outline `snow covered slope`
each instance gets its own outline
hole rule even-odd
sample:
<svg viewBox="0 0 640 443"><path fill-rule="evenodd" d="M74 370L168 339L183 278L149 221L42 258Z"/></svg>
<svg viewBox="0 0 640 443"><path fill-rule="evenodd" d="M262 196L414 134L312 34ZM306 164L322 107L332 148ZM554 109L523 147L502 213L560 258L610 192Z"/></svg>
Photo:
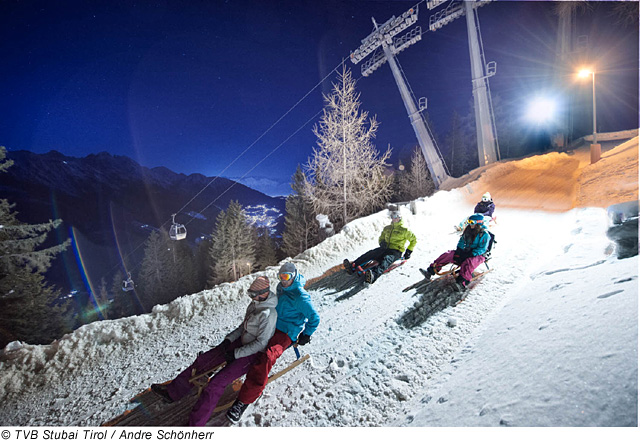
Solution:
<svg viewBox="0 0 640 443"><path fill-rule="evenodd" d="M312 354L313 359L267 388L263 397L246 411L240 426L637 426L637 322L638 256L618 261L613 244L605 237L608 224L605 206L638 197L637 176L620 174L615 187L607 186L607 196L596 203L581 200L581 208L574 207L585 176L592 183L628 168L628 161L637 162L637 137L634 150L623 146L603 154L602 163L591 165L584 161L588 153L547 154L513 162L499 162L458 181L457 187L414 202L414 214L406 207L400 208L406 222L419 239L413 257L402 267L381 277L373 286L351 286L345 274L336 274L317 280L309 290L322 319L310 344L301 349ZM0 425L98 425L123 411L129 398L152 383L171 379L201 351L218 342L241 319L249 299L243 294L255 275L157 307L151 314L87 325L47 346L17 346L5 350L0 363ZM418 297L401 289L422 278L417 268L426 266L443 251L454 248L458 237L452 226L471 213L478 195L490 190L498 207L497 243L490 263L493 269L460 305L445 309L412 328L402 327L397 320L413 309ZM377 245L378 232L390 221L385 211L351 222L343 231L292 260L308 279L321 276L328 269ZM295 357L287 351L273 370L279 369ZM274 286L277 267L266 271Z"/></svg>

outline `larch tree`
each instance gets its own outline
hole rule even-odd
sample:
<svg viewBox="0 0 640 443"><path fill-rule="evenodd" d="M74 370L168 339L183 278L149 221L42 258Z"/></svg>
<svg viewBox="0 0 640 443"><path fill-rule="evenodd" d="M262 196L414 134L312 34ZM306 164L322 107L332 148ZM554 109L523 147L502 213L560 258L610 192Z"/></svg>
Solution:
<svg viewBox="0 0 640 443"><path fill-rule="evenodd" d="M332 93L325 96L325 107L319 124L315 125L313 131L317 138L317 143L312 156L305 166L307 180L307 194L311 199L316 213L326 214L335 226L341 227L353 219L371 213L384 205L392 193L392 174L386 174L387 162L392 152L389 148L382 156L372 143L379 125L374 118L369 119L367 112L360 110L359 93L356 92L355 84L350 71L343 67L343 71L338 77L338 82L333 85Z"/></svg>
<svg viewBox="0 0 640 443"><path fill-rule="evenodd" d="M432 179L430 173L427 168L426 162L419 147L415 147L412 154L411 161L411 165L408 171L401 176L400 186L403 197L409 200L413 200L418 198L432 195L435 191L435 187Z"/></svg>
<svg viewBox="0 0 640 443"><path fill-rule="evenodd" d="M299 165L292 178L291 188L295 192L286 198L286 205L285 228L282 235L283 243L282 249L285 254L290 257L294 257L309 248L315 245L318 231L318 224L315 219L315 214L312 201L307 194L306 181L302 170Z"/></svg>
<svg viewBox="0 0 640 443"><path fill-rule="evenodd" d="M70 245L71 240L67 239L64 243L48 247L42 247L51 231L59 227L62 221L56 220L34 225L21 223L13 209L15 205L10 203L5 199L0 199L0 348L12 341L18 340L34 344L49 343L69 330L66 309L57 302L60 292L47 284L43 275L50 266L53 259ZM0 145L0 173L5 171L14 163L6 158L6 149Z"/></svg>

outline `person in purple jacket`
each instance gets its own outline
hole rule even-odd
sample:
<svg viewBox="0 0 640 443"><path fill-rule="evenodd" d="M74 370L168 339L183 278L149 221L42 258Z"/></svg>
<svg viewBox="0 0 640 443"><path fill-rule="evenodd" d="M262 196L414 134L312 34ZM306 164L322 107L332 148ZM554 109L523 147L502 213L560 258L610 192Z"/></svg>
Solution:
<svg viewBox="0 0 640 443"><path fill-rule="evenodd" d="M225 387L236 379L247 373L249 369L258 359L259 354L264 351L269 341L274 334L277 321L277 308L278 296L270 290L268 277L260 276L255 279L248 290L248 295L252 300L248 307L243 321L237 328L227 335L221 344L197 357L193 364L183 371L167 385L153 384L151 390L169 403L179 400L189 393L194 386L189 380L192 375L192 370L196 368L196 373L202 373L226 362L225 366L213 376L193 407L189 419L189 426L205 426L224 391Z"/></svg>

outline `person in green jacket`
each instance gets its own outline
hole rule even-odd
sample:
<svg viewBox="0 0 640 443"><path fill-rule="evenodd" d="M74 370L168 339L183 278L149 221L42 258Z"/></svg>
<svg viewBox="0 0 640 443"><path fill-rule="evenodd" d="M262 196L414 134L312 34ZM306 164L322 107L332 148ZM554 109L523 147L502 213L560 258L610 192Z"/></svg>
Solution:
<svg viewBox="0 0 640 443"><path fill-rule="evenodd" d="M402 257L406 260L410 258L417 242L416 236L407 228L403 224L401 216L398 211L391 211L391 224L384 228L379 238L379 247L371 250L362 255L352 262L347 259L343 261L344 268L350 273L359 272L363 272L362 268L368 261L375 260L379 264L364 271L365 279L368 283L372 283L393 263ZM408 246L405 245L409 242Z"/></svg>

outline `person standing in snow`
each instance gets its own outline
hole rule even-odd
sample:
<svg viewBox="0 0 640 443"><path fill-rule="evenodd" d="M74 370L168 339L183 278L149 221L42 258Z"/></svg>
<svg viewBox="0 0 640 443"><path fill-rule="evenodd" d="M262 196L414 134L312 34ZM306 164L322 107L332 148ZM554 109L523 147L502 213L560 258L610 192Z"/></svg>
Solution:
<svg viewBox="0 0 640 443"><path fill-rule="evenodd" d="M446 264L453 263L460 266L459 274L455 281L456 289L461 292L473 278L472 274L475 269L486 260L484 254L488 251L489 242L491 237L487 231L484 222L484 218L482 214L474 214L466 220L467 225L458 242L456 250L449 250L438 257L426 270L420 268L420 271L428 281Z"/></svg>
<svg viewBox="0 0 640 443"><path fill-rule="evenodd" d="M278 359L288 347L295 343L302 345L309 343L312 335L319 325L320 318L312 304L310 296L304 289L306 279L300 274L292 263L287 262L281 266L278 276L280 281L276 290L278 301L276 309L278 313L275 333L264 350L248 372L237 399L227 413L227 417L232 423L237 423L248 406L260 397L267 383L270 370Z"/></svg>
<svg viewBox="0 0 640 443"><path fill-rule="evenodd" d="M247 293L252 300L247 309L243 322L234 330L226 336L221 344L197 357L193 364L183 371L167 385L153 384L151 390L169 403L179 400L189 393L194 385L189 381L192 376L193 368L198 373L203 373L221 364L227 362L225 366L213 376L193 407L189 417L189 426L204 426L209 419L226 386L246 373L266 347L276 328L277 314L276 306L278 301L277 295L270 290L268 277L260 276L255 279L250 286Z"/></svg>
<svg viewBox="0 0 640 443"><path fill-rule="evenodd" d="M495 205L489 192L485 192L482 196L480 201L476 205L474 209L474 214L482 214L485 220L485 224L489 224L491 221L495 222L495 218L493 214L495 210ZM456 230L461 231L466 227L467 218L460 223L456 226Z"/></svg>
<svg viewBox="0 0 640 443"><path fill-rule="evenodd" d="M366 270L365 275L365 279L368 283L372 283L393 263L404 255L404 260L409 259L414 249L417 242L417 238L409 229L404 226L400 213L397 211L391 211L391 224L384 228L378 240L379 247L371 250L362 255L352 262L347 259L343 260L343 267L351 274L371 260L378 261L378 265ZM408 246L405 251L406 242L410 242Z"/></svg>

